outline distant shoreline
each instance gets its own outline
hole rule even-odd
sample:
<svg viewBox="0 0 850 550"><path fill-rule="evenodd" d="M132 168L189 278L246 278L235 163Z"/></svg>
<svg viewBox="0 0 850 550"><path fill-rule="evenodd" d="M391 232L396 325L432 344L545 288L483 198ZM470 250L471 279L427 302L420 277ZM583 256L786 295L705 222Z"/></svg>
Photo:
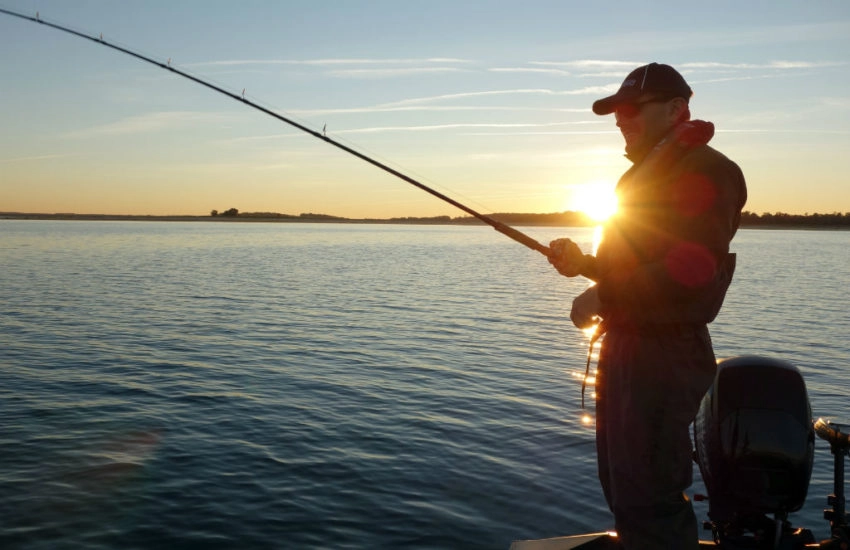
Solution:
<svg viewBox="0 0 850 550"><path fill-rule="evenodd" d="M269 223L328 223L361 224L444 225L486 225L481 221L471 216L453 218L449 216L391 218L384 219L372 218L348 218L319 214L286 215L282 214L248 213L233 215L132 215L107 214L37 213L0 212L0 220L107 221L180 222ZM745 211L741 223L741 228L783 229L850 230L850 214L818 214L808 215L768 214L757 215ZM513 226L592 227L599 224L574 211L551 214L490 214L489 217L502 223Z"/></svg>
<svg viewBox="0 0 850 550"><path fill-rule="evenodd" d="M35 213L0 212L0 219L29 220L94 221L145 221L249 223L253 222L272 223L332 223L355 224L393 224L416 225L486 225L475 217L460 217L452 218L448 216L391 218L384 219L374 218L348 218L317 214L302 214L298 216L282 214L265 214L247 213L229 216L225 215L212 216L208 215L115 215L111 214ZM493 214L488 216L508 225L567 226L576 226L580 227L597 225L571 213L562 214Z"/></svg>

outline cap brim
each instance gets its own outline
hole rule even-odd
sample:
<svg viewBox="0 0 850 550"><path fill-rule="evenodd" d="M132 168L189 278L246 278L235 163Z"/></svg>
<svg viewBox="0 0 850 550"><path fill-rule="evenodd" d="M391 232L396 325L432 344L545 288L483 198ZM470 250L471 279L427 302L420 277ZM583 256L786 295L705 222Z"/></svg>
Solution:
<svg viewBox="0 0 850 550"><path fill-rule="evenodd" d="M593 112L598 115L606 115L610 114L614 111L616 106L618 102L616 96L612 96L598 100L593 103L592 108Z"/></svg>
<svg viewBox="0 0 850 550"><path fill-rule="evenodd" d="M638 93L623 93L623 89L614 95L595 101L592 106L593 112L598 115L607 115L613 113L617 106L623 103L631 101L640 96L640 92L638 89Z"/></svg>

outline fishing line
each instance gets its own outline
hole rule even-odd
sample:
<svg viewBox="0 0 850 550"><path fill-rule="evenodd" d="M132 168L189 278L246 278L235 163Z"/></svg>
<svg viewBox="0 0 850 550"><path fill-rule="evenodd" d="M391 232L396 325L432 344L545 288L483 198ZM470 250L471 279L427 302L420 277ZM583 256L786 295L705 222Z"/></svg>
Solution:
<svg viewBox="0 0 850 550"><path fill-rule="evenodd" d="M237 94L174 67L170 64L170 59L164 63L124 47L106 41L102 36L91 36L64 26L46 21L40 17L39 12L32 16L0 8L0 13L34 22L89 40L169 71L238 101L344 151L450 204L487 224L508 237L548 257L551 253L550 249L524 233L488 216L484 215L411 177L326 135L325 131L319 132L281 115L246 98L244 94Z"/></svg>

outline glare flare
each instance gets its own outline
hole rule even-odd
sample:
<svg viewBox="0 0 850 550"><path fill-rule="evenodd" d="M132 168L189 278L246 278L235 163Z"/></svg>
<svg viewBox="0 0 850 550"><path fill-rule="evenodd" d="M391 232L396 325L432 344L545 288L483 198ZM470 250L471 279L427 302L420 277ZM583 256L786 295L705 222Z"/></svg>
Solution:
<svg viewBox="0 0 850 550"><path fill-rule="evenodd" d="M568 186L568 197L566 203L566 210L581 212L593 221L601 223L606 221L617 212L617 199L614 190L616 185L607 181L595 181Z"/></svg>

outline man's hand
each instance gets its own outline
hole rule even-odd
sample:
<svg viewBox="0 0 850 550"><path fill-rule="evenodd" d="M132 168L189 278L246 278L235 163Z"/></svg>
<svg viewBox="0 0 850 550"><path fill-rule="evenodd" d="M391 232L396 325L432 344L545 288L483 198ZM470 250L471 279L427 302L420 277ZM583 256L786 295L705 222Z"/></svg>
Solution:
<svg viewBox="0 0 850 550"><path fill-rule="evenodd" d="M556 268L558 272L567 277L574 277L580 275L585 265L586 259L584 254L575 242L567 238L562 238L551 241L550 246L552 253L548 258L549 262Z"/></svg>
<svg viewBox="0 0 850 550"><path fill-rule="evenodd" d="M590 328L599 321L599 317L601 305L598 295L598 287L594 285L590 287L573 300L570 317L575 326L581 329Z"/></svg>

